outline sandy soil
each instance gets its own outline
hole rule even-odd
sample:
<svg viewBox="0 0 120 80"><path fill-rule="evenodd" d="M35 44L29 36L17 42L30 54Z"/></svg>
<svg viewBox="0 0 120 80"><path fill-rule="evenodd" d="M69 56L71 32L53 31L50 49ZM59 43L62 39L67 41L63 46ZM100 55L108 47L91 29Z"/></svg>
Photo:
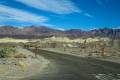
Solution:
<svg viewBox="0 0 120 80"><path fill-rule="evenodd" d="M0 58L0 80L19 80L19 79L31 76L41 72L47 67L50 62L46 59L45 58L38 55L37 54L37 58L29 58L31 57L27 58L18 58L20 59L14 58Z"/></svg>

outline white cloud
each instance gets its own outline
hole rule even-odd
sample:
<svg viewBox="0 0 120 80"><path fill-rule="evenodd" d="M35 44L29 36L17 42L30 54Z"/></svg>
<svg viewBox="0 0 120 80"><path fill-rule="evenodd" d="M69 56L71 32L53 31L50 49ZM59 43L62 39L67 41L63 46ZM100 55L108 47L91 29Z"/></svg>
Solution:
<svg viewBox="0 0 120 80"><path fill-rule="evenodd" d="M16 0L14 1L20 2L31 7L41 10L43 10L51 12L58 14L68 14L76 12L79 13L81 12L79 8L75 6L75 5L72 1L68 0Z"/></svg>
<svg viewBox="0 0 120 80"><path fill-rule="evenodd" d="M94 17L92 15L88 13L84 13L84 16L86 16L90 18Z"/></svg>
<svg viewBox="0 0 120 80"><path fill-rule="evenodd" d="M52 24L46 23L41 24L44 26L45 26L56 29L63 31L65 30L65 29Z"/></svg>
<svg viewBox="0 0 120 80"><path fill-rule="evenodd" d="M41 16L27 12L25 12L25 11L10 7L4 5L0 5L0 20L3 21L13 21L26 22L30 22L34 23L38 22L42 23L47 21L47 18L43 16Z"/></svg>
<svg viewBox="0 0 120 80"><path fill-rule="evenodd" d="M65 29L63 28L55 28L62 31L65 31Z"/></svg>
<svg viewBox="0 0 120 80"><path fill-rule="evenodd" d="M117 28L120 29L120 26Z"/></svg>
<svg viewBox="0 0 120 80"><path fill-rule="evenodd" d="M120 29L120 26L116 26L118 27L114 27L113 29Z"/></svg>

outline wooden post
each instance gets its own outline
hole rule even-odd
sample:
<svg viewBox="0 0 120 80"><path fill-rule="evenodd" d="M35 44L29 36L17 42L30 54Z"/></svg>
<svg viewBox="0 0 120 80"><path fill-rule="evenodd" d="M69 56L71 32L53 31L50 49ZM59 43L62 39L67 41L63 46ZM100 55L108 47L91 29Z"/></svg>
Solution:
<svg viewBox="0 0 120 80"><path fill-rule="evenodd" d="M105 48L101 48L101 56L104 57L106 56L105 52Z"/></svg>
<svg viewBox="0 0 120 80"><path fill-rule="evenodd" d="M38 48L39 47L35 46L35 57L37 57Z"/></svg>

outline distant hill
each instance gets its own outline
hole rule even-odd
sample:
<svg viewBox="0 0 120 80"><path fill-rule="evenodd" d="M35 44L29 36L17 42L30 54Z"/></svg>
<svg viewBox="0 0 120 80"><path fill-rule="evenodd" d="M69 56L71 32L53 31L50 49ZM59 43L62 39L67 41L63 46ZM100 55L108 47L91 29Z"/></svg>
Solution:
<svg viewBox="0 0 120 80"><path fill-rule="evenodd" d="M87 31L83 31L79 29L72 29L64 31L55 29L49 28L45 26L38 26L40 27L33 26L22 28L15 27L11 26L1 26L0 29L0 38L7 37L17 38L24 39L30 39L43 38L55 36L62 37L77 38L81 38L96 37L108 37L114 39L120 39L120 29L112 29L108 28L98 29Z"/></svg>

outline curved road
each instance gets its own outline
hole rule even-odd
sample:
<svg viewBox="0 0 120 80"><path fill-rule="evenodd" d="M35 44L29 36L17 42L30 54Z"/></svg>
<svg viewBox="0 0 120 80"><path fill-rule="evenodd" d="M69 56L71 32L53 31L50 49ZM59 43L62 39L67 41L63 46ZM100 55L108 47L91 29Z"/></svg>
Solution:
<svg viewBox="0 0 120 80"><path fill-rule="evenodd" d="M51 61L51 65L50 63L47 68L43 71L45 72L38 73L37 75L29 77L30 78L21 79L24 80L112 80L113 77L115 80L120 78L120 64L104 61L102 61L90 58L82 58L78 57L65 54L62 54L54 52L47 51L43 50L39 50L37 53L49 60ZM100 78L100 74L106 74L101 77ZM114 75L111 75L112 74Z"/></svg>

